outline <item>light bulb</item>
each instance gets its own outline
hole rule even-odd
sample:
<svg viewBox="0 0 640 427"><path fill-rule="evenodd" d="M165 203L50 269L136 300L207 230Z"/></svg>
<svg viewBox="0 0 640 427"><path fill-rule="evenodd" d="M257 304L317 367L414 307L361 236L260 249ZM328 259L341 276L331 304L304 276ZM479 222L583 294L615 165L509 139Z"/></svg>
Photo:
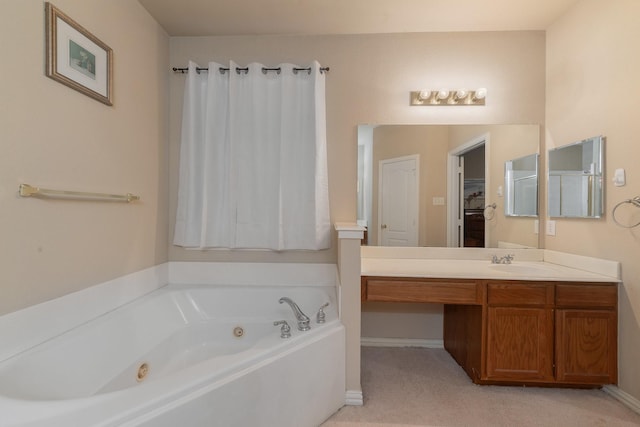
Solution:
<svg viewBox="0 0 640 427"><path fill-rule="evenodd" d="M480 88L476 90L475 95L475 99L481 100L485 98L487 93L487 90L484 88Z"/></svg>
<svg viewBox="0 0 640 427"><path fill-rule="evenodd" d="M420 91L418 95L418 99L421 101L423 101L429 99L431 95L431 92L429 91Z"/></svg>
<svg viewBox="0 0 640 427"><path fill-rule="evenodd" d="M441 89L438 93L437 98L443 100L448 98L449 96L449 91L445 89Z"/></svg>
<svg viewBox="0 0 640 427"><path fill-rule="evenodd" d="M466 89L460 89L456 91L456 99L461 100L467 97L468 93Z"/></svg>

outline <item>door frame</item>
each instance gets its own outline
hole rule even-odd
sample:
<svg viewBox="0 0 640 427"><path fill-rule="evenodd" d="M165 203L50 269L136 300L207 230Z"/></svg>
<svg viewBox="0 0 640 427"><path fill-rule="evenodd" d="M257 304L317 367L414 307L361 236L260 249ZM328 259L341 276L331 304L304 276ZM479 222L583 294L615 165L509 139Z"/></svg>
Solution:
<svg viewBox="0 0 640 427"><path fill-rule="evenodd" d="M485 206L492 204L489 190L490 186L490 165L488 159L490 159L490 134L487 132L470 140L448 152L447 163L447 247L463 247L464 226L463 222L464 218L458 219L456 213L458 205L463 196L461 189L457 184L457 173L459 157L468 152L484 144L485 156ZM485 219L485 247L488 247L490 230ZM458 229L459 221L463 221L460 230ZM459 246L458 242L462 242L462 246Z"/></svg>
<svg viewBox="0 0 640 427"><path fill-rule="evenodd" d="M378 210L377 223L378 228L377 233L377 245L382 247L382 231L381 227L382 223L382 207L383 203L382 190L382 181L383 177L382 170L383 163L400 162L398 161L414 160L416 165L415 182L415 216L416 220L415 235L416 247L419 243L419 224L420 184L420 154L414 154L412 155L402 156L393 158L380 160L378 163L378 195L377 206Z"/></svg>

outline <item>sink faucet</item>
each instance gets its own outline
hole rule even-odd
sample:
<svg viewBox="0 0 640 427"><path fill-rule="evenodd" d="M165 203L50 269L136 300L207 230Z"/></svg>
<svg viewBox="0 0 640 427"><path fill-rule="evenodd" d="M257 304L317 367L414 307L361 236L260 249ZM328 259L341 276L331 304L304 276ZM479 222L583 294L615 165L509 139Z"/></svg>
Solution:
<svg viewBox="0 0 640 427"><path fill-rule="evenodd" d="M494 264L511 264L511 262L514 258L514 254L508 254L504 256L499 258L494 254L492 257L491 263Z"/></svg>
<svg viewBox="0 0 640 427"><path fill-rule="evenodd" d="M284 302L288 303L293 311L298 323L298 330L302 331L306 331L310 329L310 321L309 317L304 314L295 302L290 299L291 298L283 297L278 300L281 305Z"/></svg>

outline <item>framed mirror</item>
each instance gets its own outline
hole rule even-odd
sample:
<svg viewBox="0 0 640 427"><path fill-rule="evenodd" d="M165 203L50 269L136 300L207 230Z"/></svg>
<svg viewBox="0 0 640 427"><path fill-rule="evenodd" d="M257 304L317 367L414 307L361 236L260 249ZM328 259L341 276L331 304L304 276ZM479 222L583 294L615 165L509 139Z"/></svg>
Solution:
<svg viewBox="0 0 640 427"><path fill-rule="evenodd" d="M520 158L509 160L505 162L505 216L513 216L538 217L538 186L539 154L535 153Z"/></svg>
<svg viewBox="0 0 640 427"><path fill-rule="evenodd" d="M604 155L604 139L601 135L549 150L548 189L548 213L550 217L581 218L600 218L604 211L603 179Z"/></svg>
<svg viewBox="0 0 640 427"><path fill-rule="evenodd" d="M527 124L491 125L448 125L376 124L358 126L358 158L357 207L358 223L366 227L364 244L379 246L468 247L509 248L539 248L539 238L534 225L536 218L525 216L517 217L505 216L504 178L506 161L540 153L540 126ZM538 206L538 199L530 202Z"/></svg>

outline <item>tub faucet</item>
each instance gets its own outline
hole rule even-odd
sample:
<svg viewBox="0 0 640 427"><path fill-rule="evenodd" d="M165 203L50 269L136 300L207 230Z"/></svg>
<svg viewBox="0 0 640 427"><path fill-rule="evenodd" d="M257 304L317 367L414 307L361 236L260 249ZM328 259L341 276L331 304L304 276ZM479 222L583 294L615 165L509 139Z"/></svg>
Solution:
<svg viewBox="0 0 640 427"><path fill-rule="evenodd" d="M320 324L323 323L325 323L326 319L326 314L324 313L324 309L329 306L329 302L327 302L321 306L318 311L316 317L316 322Z"/></svg>
<svg viewBox="0 0 640 427"><path fill-rule="evenodd" d="M289 298L283 297L278 300L281 305L284 302L288 303L291 308L292 309L297 320L298 326L298 330L302 331L306 331L310 329L310 321L309 317L304 314L300 309L296 303Z"/></svg>
<svg viewBox="0 0 640 427"><path fill-rule="evenodd" d="M287 320L281 320L279 321L274 321L273 326L277 326L281 325L281 338L285 339L291 337L290 327L286 321Z"/></svg>

